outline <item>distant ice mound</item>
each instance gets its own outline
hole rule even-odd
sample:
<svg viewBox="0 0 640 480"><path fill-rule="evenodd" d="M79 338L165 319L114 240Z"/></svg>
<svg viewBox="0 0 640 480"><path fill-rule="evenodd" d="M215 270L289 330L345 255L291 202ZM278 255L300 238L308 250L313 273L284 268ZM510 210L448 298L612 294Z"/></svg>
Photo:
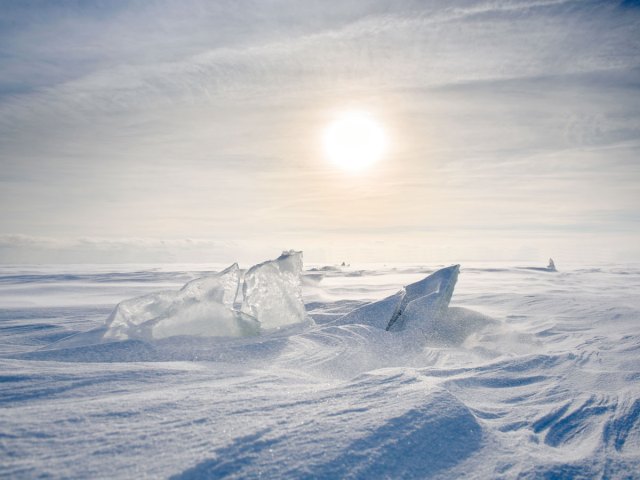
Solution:
<svg viewBox="0 0 640 480"><path fill-rule="evenodd" d="M448 312L448 307L457 281L460 265L454 265L437 271L418 282L408 285L395 294L382 300L365 305L345 315L337 320L336 324L350 324L354 323L365 324L389 331L411 330L416 329L424 330L429 329L430 325L445 317Z"/></svg>
<svg viewBox="0 0 640 480"><path fill-rule="evenodd" d="M118 304L107 320L104 338L116 340L137 339L151 340L184 335L215 337L234 337L258 335L261 330L277 329L288 325L310 321L306 314L302 298L300 276L302 269L302 252L288 251L275 260L270 260L250 268L242 279L242 271L234 264L218 274L197 279L187 283L178 291L159 292L123 301Z"/></svg>
<svg viewBox="0 0 640 480"><path fill-rule="evenodd" d="M518 268L526 270L540 271L545 272L556 272L558 271L555 264L554 260L550 257L547 267L518 267Z"/></svg>

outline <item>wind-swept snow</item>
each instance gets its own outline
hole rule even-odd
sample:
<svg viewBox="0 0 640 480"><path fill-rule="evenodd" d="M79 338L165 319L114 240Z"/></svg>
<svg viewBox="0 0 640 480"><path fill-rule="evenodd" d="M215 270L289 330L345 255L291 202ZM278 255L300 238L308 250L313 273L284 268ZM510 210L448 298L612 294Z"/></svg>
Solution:
<svg viewBox="0 0 640 480"><path fill-rule="evenodd" d="M299 328L263 329L260 335L245 337L187 335L103 341L104 319L117 301L142 293L174 289L172 299L137 323L120 308L120 317L128 332L189 306L195 300L242 312L242 299L224 286L235 269L217 274L154 268L61 272L50 267L22 271L18 266L0 272L0 304L14 306L0 309L0 477L13 478L388 478L638 478L640 451L640 268L626 265L566 266L556 273L502 265L464 265L446 314L418 327L386 332L386 325L404 297L438 268L402 266L388 267L356 266L325 269L322 280L301 286L307 314L316 322ZM444 280L434 289L420 289L412 302L449 289ZM180 286L197 277L209 279L190 284L196 292L178 294Z"/></svg>

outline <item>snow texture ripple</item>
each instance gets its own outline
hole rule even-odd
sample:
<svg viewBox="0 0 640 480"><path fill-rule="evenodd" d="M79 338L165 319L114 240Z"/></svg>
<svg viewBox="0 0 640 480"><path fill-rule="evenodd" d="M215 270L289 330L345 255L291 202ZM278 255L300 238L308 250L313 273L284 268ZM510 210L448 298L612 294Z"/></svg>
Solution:
<svg viewBox="0 0 640 480"><path fill-rule="evenodd" d="M256 319L250 306L270 301L260 293L246 304L225 285L242 285L240 270L194 271L194 267L148 266L132 267L3 267L0 271L0 476L11 478L387 478L640 478L640 267L623 265L559 266L559 272L504 265L463 265L450 305L436 323L387 332L384 319L410 308L398 308L412 285L438 269L419 266L318 267L304 273L300 287L310 322L273 324L255 336L220 337L206 329L197 310L187 318L194 335L153 334L153 328L198 301ZM142 304L124 302L112 316L115 305L126 299L162 291L173 293L156 304L159 313L142 318L135 314ZM380 321L348 321L347 314L376 305ZM103 337L118 317L124 332L138 331L140 325L152 321L139 335ZM437 291L447 292L447 282L439 282Z"/></svg>

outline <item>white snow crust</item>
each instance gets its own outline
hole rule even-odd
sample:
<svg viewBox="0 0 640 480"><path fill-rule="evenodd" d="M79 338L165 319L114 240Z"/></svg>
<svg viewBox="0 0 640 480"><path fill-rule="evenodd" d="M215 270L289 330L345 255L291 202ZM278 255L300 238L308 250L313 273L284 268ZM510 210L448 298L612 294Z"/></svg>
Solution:
<svg viewBox="0 0 640 480"><path fill-rule="evenodd" d="M257 319L269 295L257 294L263 274L277 270L256 268L247 303L233 288L243 283L241 270L202 266L68 267L0 267L0 478L251 478L441 478L638 478L640 462L640 265L569 265L564 262L558 273L506 264L464 264L460 269L455 292L443 315L428 316L421 326L400 329L386 332L387 323L414 287L442 267L406 265L315 266L313 281L301 283L306 315L315 323L298 322L299 328L278 327L271 314L261 317L270 326L254 336L215 336L199 321L221 308ZM440 291L444 303L450 282L440 281L418 292L413 302ZM171 318L189 311L187 325L194 335L174 334ZM104 338L106 331L119 325L127 335ZM295 292L295 285L278 276L283 292ZM148 293L152 301L121 301ZM152 332L165 321L168 334ZM147 324L149 334L129 335ZM407 301L399 317L406 316L412 301ZM284 273L297 269L293 258ZM209 313L198 312L193 305L202 305Z"/></svg>

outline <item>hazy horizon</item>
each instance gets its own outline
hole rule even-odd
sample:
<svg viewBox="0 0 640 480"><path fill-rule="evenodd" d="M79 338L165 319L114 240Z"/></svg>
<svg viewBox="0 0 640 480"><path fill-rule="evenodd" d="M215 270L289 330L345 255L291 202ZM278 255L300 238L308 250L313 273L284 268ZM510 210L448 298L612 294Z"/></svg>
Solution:
<svg viewBox="0 0 640 480"><path fill-rule="evenodd" d="M606 262L640 261L640 9L636 2L556 1L419 2L347 1L338 3L279 1L186 1L42 2L5 2L0 26L0 263L84 263L251 262L275 257L284 249L303 250L308 263L509 261ZM386 132L390 145L380 161L360 173L344 172L327 160L322 148L322 132L341 112L351 109L369 112Z"/></svg>

